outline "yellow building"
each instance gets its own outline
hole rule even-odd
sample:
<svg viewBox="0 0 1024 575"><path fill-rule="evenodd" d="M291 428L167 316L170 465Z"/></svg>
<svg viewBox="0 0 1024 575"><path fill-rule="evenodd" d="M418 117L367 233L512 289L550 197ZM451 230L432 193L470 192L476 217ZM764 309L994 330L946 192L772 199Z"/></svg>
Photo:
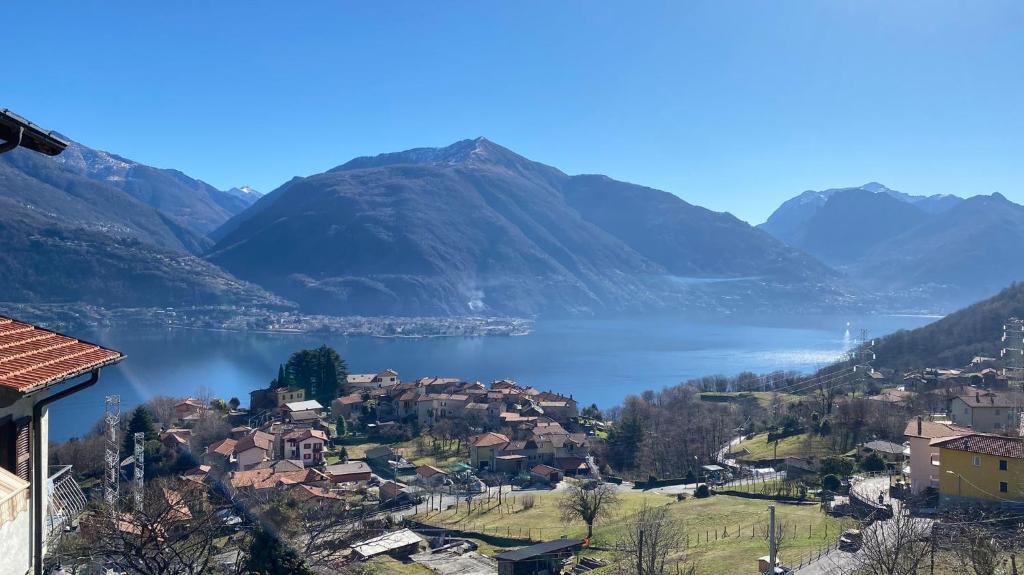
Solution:
<svg viewBox="0 0 1024 575"><path fill-rule="evenodd" d="M943 504L963 502L984 502L1002 505L1024 505L1024 439L990 434L973 433L957 437L936 439L931 442L931 446L940 450L939 463L939 486L940 500Z"/></svg>

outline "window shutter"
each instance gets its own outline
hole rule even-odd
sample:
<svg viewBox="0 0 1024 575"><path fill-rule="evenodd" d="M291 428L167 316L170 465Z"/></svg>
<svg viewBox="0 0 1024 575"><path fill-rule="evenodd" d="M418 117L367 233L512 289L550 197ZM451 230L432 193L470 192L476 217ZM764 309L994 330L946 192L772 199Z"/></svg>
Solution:
<svg viewBox="0 0 1024 575"><path fill-rule="evenodd" d="M15 451L15 474L20 478L26 481L31 481L31 417L24 417L16 422Z"/></svg>

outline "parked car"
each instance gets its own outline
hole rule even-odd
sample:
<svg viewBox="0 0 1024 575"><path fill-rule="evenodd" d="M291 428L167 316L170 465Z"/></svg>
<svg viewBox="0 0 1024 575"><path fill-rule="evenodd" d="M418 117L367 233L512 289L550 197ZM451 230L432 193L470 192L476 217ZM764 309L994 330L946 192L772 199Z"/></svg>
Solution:
<svg viewBox="0 0 1024 575"><path fill-rule="evenodd" d="M838 546L840 550L852 552L860 549L863 541L863 536L860 530L856 529L849 529L844 531L840 537Z"/></svg>

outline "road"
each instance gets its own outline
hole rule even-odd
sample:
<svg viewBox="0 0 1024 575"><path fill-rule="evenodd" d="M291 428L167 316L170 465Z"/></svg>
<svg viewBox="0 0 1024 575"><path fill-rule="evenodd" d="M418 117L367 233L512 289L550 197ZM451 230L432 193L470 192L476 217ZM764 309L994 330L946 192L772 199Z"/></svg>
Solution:
<svg viewBox="0 0 1024 575"><path fill-rule="evenodd" d="M849 552L834 550L805 566L793 572L799 575L832 575L850 573L858 566L858 552ZM889 476L880 476L859 481L850 488L858 494L871 501L877 502L879 493L884 494L886 503L892 503L894 513L901 513L898 500L888 498ZM886 532L891 526L891 520L877 521L865 529L866 536L880 529L883 530L881 538L888 538Z"/></svg>

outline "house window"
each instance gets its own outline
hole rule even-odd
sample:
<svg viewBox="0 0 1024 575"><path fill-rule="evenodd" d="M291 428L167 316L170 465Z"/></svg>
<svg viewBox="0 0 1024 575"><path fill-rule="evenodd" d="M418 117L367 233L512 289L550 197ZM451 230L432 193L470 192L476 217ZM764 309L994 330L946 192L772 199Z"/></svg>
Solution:
<svg viewBox="0 0 1024 575"><path fill-rule="evenodd" d="M972 465L976 467L980 467L981 465L981 461L980 456L973 456L972 461Z"/></svg>
<svg viewBox="0 0 1024 575"><path fill-rule="evenodd" d="M1008 464L1007 460L1000 460L999 463L999 470L1002 471L1006 471L1008 466Z"/></svg>
<svg viewBox="0 0 1024 575"><path fill-rule="evenodd" d="M303 455L303 459L306 460L312 459L311 458L311 454L307 453Z"/></svg>
<svg viewBox="0 0 1024 575"><path fill-rule="evenodd" d="M1006 482L1000 482L999 485L999 491L1005 494L1008 490L1008 483Z"/></svg>

